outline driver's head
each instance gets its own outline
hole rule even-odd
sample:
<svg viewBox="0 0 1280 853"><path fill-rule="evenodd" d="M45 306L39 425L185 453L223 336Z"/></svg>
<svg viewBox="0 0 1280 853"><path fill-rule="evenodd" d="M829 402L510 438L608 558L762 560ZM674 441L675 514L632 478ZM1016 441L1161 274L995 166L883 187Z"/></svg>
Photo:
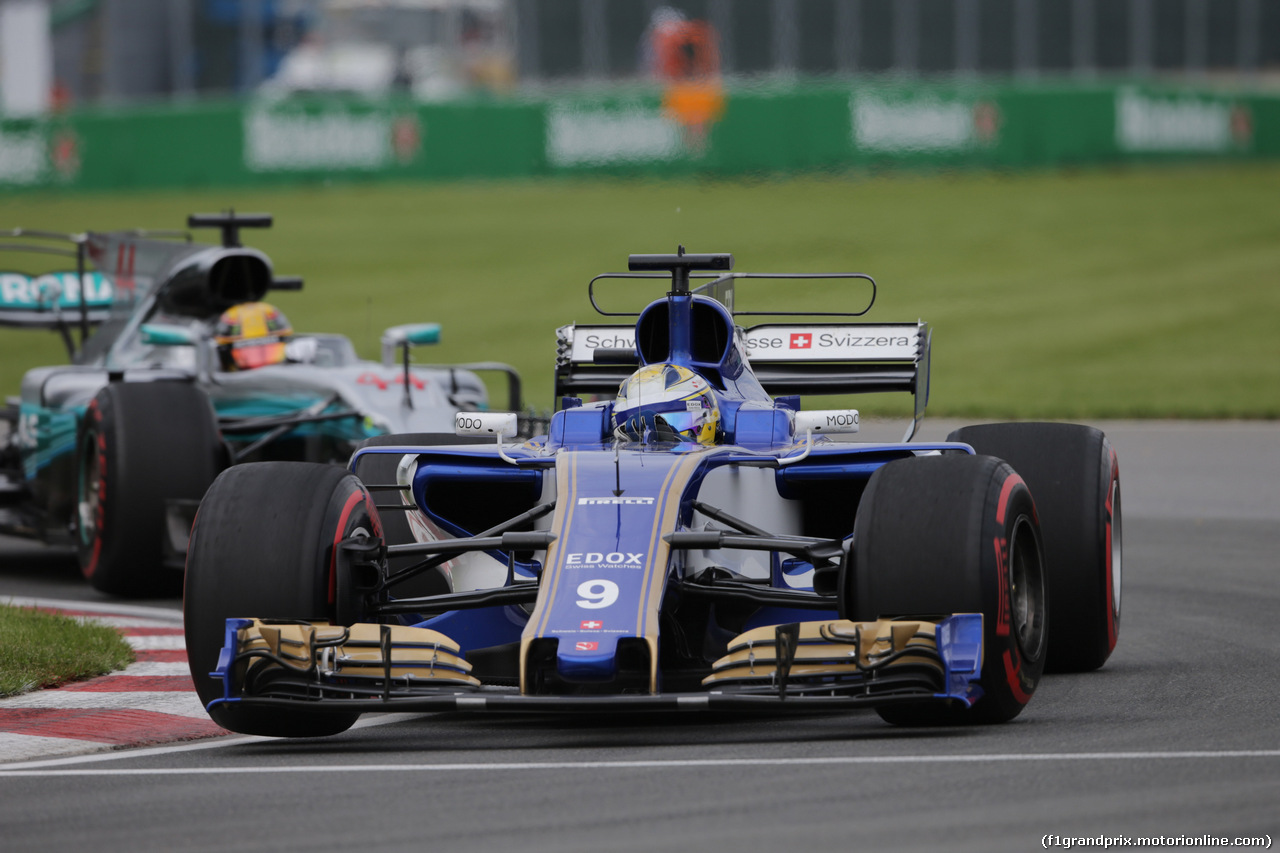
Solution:
<svg viewBox="0 0 1280 853"><path fill-rule="evenodd" d="M615 435L624 439L651 441L688 441L710 446L715 443L720 420L719 410L715 394L706 380L685 367L667 363L658 363L643 367L622 383L613 408Z"/></svg>
<svg viewBox="0 0 1280 853"><path fill-rule="evenodd" d="M215 329L215 341L218 346L223 368L227 370L245 370L285 362L285 345L293 333L287 318L275 307L267 303L257 302L234 306L221 315Z"/></svg>

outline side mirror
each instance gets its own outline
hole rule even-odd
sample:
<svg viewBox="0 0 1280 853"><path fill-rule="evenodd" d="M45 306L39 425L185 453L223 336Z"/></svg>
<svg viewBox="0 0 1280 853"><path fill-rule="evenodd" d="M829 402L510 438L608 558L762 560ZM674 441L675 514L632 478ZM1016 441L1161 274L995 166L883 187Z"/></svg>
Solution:
<svg viewBox="0 0 1280 853"><path fill-rule="evenodd" d="M859 429L859 411L852 410L818 410L797 412L794 416L795 435L804 434L805 448L800 454L778 458L777 465L783 466L800 461L808 457L814 445L813 435L818 434L845 433L857 433Z"/></svg>
<svg viewBox="0 0 1280 853"><path fill-rule="evenodd" d="M504 461L513 465L519 465L518 460L506 454L503 448L503 439L515 436L518 431L518 417L516 413L459 412L455 414L455 434L459 436L495 436L498 456Z"/></svg>
<svg viewBox="0 0 1280 853"><path fill-rule="evenodd" d="M811 432L815 434L828 434L837 433L850 434L859 432L860 417L857 409L849 410L818 410L797 412L794 417L795 429L796 434Z"/></svg>
<svg viewBox="0 0 1280 853"><path fill-rule="evenodd" d="M194 346L199 342L196 333L190 327L167 324L143 324L140 328L140 334L142 343L153 346Z"/></svg>
<svg viewBox="0 0 1280 853"><path fill-rule="evenodd" d="M381 336L382 361L385 366L392 367L395 363L395 349L400 346L407 347L438 343L440 339L441 327L439 323L419 323L388 327Z"/></svg>
<svg viewBox="0 0 1280 853"><path fill-rule="evenodd" d="M517 413L460 412L455 415L455 434L459 436L495 436L500 439L516 436L518 429L518 418Z"/></svg>

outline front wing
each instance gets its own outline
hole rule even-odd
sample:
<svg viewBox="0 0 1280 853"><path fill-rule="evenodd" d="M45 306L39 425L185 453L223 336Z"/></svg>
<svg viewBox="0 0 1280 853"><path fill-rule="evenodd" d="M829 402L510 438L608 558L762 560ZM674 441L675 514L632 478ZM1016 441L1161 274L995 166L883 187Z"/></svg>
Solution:
<svg viewBox="0 0 1280 853"><path fill-rule="evenodd" d="M299 712L478 711L559 712L610 710L655 711L726 710L809 712L928 700L957 701L970 706L981 696L982 615L958 614L937 620L821 621L758 628L738 637L704 680L703 692L591 695L523 695L515 688L487 686L473 678L457 644L436 630L391 625L359 624L347 627L317 623L228 618L224 644L214 676L224 684L224 696L209 703L209 709L228 702L250 707L289 708Z"/></svg>

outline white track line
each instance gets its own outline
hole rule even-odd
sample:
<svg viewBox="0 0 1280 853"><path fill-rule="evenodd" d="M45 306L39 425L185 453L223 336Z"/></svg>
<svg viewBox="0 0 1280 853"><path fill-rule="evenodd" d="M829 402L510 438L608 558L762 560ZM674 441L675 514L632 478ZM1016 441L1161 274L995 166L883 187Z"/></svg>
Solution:
<svg viewBox="0 0 1280 853"><path fill-rule="evenodd" d="M23 764L0 768L0 777L111 776L169 776L309 773L413 773L573 770L617 770L747 768L792 766L809 768L824 766L917 764L959 764L1091 761L1233 760L1249 758L1280 759L1280 750L1257 750L1083 753L868 756L834 757L803 757L768 759L717 759L484 763L319 765L161 768L105 769L44 767L39 769L25 769ZM137 757L148 751L136 751L111 757ZM208 746L227 745L231 741L222 741ZM73 763L76 759L62 759L61 764Z"/></svg>

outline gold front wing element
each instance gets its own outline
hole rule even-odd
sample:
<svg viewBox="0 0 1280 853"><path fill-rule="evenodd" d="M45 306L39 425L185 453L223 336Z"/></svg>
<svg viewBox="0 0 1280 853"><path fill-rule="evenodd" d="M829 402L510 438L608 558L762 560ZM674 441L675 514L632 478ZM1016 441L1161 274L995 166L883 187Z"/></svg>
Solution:
<svg viewBox="0 0 1280 853"><path fill-rule="evenodd" d="M238 658L247 660L246 677L253 678L273 667L328 678L411 679L478 687L480 682L469 674L472 666L460 656L460 646L448 637L434 630L402 626L359 623L349 627L330 625L326 623L275 622L253 619L251 625L238 631Z"/></svg>
<svg viewBox="0 0 1280 853"><path fill-rule="evenodd" d="M936 623L924 621L902 621L883 619L875 622L829 621L799 623L798 641L788 677L792 679L820 679L826 677L861 677L871 672L903 667L924 667L935 670L940 679L944 670L936 645ZM703 685L771 683L778 670L777 626L767 626L743 633L728 645L728 653L714 663L711 674L702 681Z"/></svg>

